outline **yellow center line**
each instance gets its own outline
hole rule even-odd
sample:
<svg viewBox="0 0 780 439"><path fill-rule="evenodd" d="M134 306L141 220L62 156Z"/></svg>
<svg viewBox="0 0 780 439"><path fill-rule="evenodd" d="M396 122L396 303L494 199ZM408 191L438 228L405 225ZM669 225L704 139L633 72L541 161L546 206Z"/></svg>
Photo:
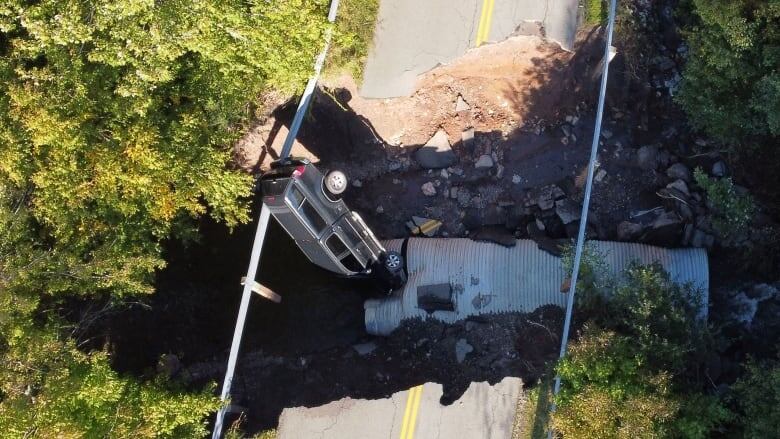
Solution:
<svg viewBox="0 0 780 439"><path fill-rule="evenodd" d="M486 14L488 7L487 8L489 0L483 0L483 4L481 10L481 14L479 24L477 31L475 43L476 47L479 47L482 42L481 36L482 38L483 29L486 19Z"/></svg>
<svg viewBox="0 0 780 439"><path fill-rule="evenodd" d="M416 427L416 422L420 404L423 387L422 385L418 386L418 391L415 396L415 400L413 406L411 417L409 424L409 428L407 436L405 439L413 439Z"/></svg>
<svg viewBox="0 0 780 439"><path fill-rule="evenodd" d="M486 20L485 25L483 29L483 33L482 42L486 41L489 39L492 21L492 17L495 1L496 0L488 0L488 10L486 16Z"/></svg>
<svg viewBox="0 0 780 439"><path fill-rule="evenodd" d="M423 385L419 385L410 389L408 393L407 401L401 429L400 439L413 439L417 415L419 407Z"/></svg>

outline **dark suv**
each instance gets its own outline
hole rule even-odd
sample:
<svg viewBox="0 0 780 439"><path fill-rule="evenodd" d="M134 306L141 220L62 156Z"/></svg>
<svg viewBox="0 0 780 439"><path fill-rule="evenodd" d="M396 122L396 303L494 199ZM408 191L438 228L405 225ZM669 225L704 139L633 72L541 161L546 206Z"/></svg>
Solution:
<svg viewBox="0 0 780 439"><path fill-rule="evenodd" d="M324 176L308 159L288 158L271 163L271 170L261 177L263 200L270 212L288 233L311 262L329 271L346 276L368 276L380 282L383 289L390 290L399 288L405 284L406 276L402 255L386 250L356 212L351 211L339 197L347 188L347 178L341 171L333 171Z"/></svg>

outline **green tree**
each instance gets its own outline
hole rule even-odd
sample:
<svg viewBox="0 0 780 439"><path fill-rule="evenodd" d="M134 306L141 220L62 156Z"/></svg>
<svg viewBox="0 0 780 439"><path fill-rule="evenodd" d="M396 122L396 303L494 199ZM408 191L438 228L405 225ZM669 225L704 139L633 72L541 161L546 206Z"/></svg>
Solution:
<svg viewBox="0 0 780 439"><path fill-rule="evenodd" d="M68 273L90 273L93 269L88 262L81 264L69 257L62 258L58 252L39 242L34 222L29 215L25 194L0 185L0 429L7 438L38 438L175 437L187 438L203 436L205 432L205 417L219 406L219 402L209 388L196 392L186 392L172 383L159 379L143 383L131 377L121 377L110 368L108 355L102 351L87 353L78 350L66 327L49 308L43 307L39 288L52 292L77 290L85 286L83 278Z"/></svg>
<svg viewBox="0 0 780 439"><path fill-rule="evenodd" d="M698 21L685 35L691 50L683 76L683 81L679 101L685 109L691 122L722 141L734 142L750 146L750 140L758 136L780 136L780 40L780 6L776 0L692 0L692 9Z"/></svg>
<svg viewBox="0 0 780 439"><path fill-rule="evenodd" d="M306 80L326 26L323 0L248 1L134 0L112 1L46 0L35 2L12 0L0 4L0 180L12 186L30 189L30 212L41 228L41 237L51 241L54 250L94 266L90 278L95 289L109 289L118 294L147 291L150 274L163 265L158 242L172 234L184 235L193 228L191 219L207 213L231 226L248 219L244 201L251 191L251 177L228 168L230 143L241 133L241 124L250 115L251 101L266 87L292 91Z"/></svg>
<svg viewBox="0 0 780 439"><path fill-rule="evenodd" d="M0 427L7 438L108 438L112 437L179 438L203 437L206 433L206 416L219 407L219 401L208 388L199 392L189 392L161 379L143 383L129 377L121 377L111 369L107 355L100 351L87 354L80 352L71 340L61 338L59 328L51 322L42 328L26 316L17 316L0 327Z"/></svg>
<svg viewBox="0 0 780 439"><path fill-rule="evenodd" d="M770 361L758 362L752 361L747 364L745 375L738 380L733 387L733 401L738 409L738 418L742 437L749 439L776 437L780 423L780 361Z"/></svg>

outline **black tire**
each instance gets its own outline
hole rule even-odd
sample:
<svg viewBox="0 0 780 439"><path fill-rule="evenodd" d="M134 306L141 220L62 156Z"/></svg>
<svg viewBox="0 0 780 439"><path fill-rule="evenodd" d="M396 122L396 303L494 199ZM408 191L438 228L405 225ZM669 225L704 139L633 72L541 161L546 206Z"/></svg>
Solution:
<svg viewBox="0 0 780 439"><path fill-rule="evenodd" d="M385 268L391 273L395 273L399 271L403 270L404 266L403 256L399 252L391 251L386 254L384 261Z"/></svg>
<svg viewBox="0 0 780 439"><path fill-rule="evenodd" d="M403 256L397 252L391 251L382 255L374 272L376 279L379 283L381 288L384 292L389 293L403 287L407 280L407 275L405 269L405 264Z"/></svg>
<svg viewBox="0 0 780 439"><path fill-rule="evenodd" d="M323 183L323 187L328 195L334 198L340 197L346 190L348 186L348 181L346 175L342 171L334 170L329 172L324 178Z"/></svg>

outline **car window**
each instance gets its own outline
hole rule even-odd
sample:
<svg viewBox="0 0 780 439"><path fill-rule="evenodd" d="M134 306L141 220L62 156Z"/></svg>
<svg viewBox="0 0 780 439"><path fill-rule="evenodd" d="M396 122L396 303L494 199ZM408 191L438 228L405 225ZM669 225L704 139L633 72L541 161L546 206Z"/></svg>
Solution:
<svg viewBox="0 0 780 439"><path fill-rule="evenodd" d="M336 234L332 234L326 241L327 246L330 250L335 256L340 257L343 253L347 251L347 248L340 237Z"/></svg>
<svg viewBox="0 0 780 439"><path fill-rule="evenodd" d="M288 198L293 209L299 209L305 198L304 196L296 186L292 186L289 192Z"/></svg>
<svg viewBox="0 0 780 439"><path fill-rule="evenodd" d="M361 272L364 268L356 258L351 252L350 254L341 260L344 267L351 271L356 272Z"/></svg>
<svg viewBox="0 0 780 439"><path fill-rule="evenodd" d="M301 206L299 211L302 217L306 219L316 232L318 234L322 232L327 225L325 221L311 204L308 200L305 200Z"/></svg>

